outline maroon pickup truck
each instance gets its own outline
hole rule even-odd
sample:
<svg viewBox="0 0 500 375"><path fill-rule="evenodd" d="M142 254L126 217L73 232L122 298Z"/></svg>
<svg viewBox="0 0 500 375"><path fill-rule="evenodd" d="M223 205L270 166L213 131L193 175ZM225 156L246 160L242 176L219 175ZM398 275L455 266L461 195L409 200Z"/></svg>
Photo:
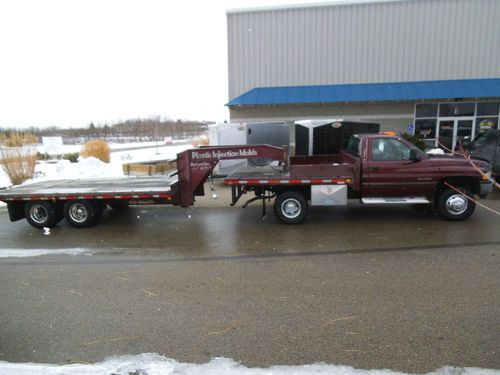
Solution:
<svg viewBox="0 0 500 375"><path fill-rule="evenodd" d="M267 201L275 197L274 211L278 219L287 224L300 223L306 218L309 206L327 206L346 205L348 199L358 199L364 204L434 204L441 216L450 220L463 220L471 215L475 207L474 196L485 197L492 190L492 183L487 179L491 172L490 163L479 160L474 161L485 175L480 174L463 158L448 156L430 157L401 138L376 134L351 136L347 149L338 154L288 157L287 149L266 145L242 145L198 148L179 153L177 157L177 170L165 176L73 180L43 181L29 185L23 185L0 191L0 201L7 202L10 220L15 221L25 218L35 228L53 227L63 219L75 227L90 227L99 221L106 207L119 208L129 205L169 204L185 207L195 204L195 196L204 195L204 183L220 160L237 159L264 159L278 161L263 167L244 168L225 178L224 183L231 186L233 206L245 194L251 192L255 194L244 206L253 201L261 200L264 215Z"/></svg>
<svg viewBox="0 0 500 375"><path fill-rule="evenodd" d="M288 168L277 171L275 167L253 168L238 171L224 180L226 184L233 186L233 205L245 192L252 191L260 198L276 196L274 210L277 217L285 223L300 223L307 215L309 206L320 205L325 206L346 205L348 199L358 199L364 204L433 204L442 217L448 220L463 220L469 217L475 209L474 196L485 198L492 188L492 184L488 179L491 175L491 165L483 160L474 160L474 164L484 172L484 176L476 171L472 165L463 158L456 156L429 156L402 138L377 134L352 135L347 149L336 155L326 155L291 157Z"/></svg>

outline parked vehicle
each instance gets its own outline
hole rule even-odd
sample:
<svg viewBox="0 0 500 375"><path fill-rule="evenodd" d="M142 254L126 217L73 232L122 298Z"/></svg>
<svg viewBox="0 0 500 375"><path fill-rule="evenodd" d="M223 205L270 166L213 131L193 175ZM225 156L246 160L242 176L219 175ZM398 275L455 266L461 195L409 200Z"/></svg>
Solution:
<svg viewBox="0 0 500 375"><path fill-rule="evenodd" d="M89 227L97 222L106 206L119 206L131 204L171 204L186 207L194 204L196 196L204 195L204 183L220 160L266 158L279 161L279 166L248 167L239 170L224 179L225 184L232 187L232 206L245 194L251 193L255 195L243 206L260 199L265 213L265 201L274 197L274 212L279 220L287 224L301 223L306 217L310 206L327 206L346 205L349 199L356 199L365 204L433 204L442 217L449 220L465 220L475 209L474 196L485 198L492 188L491 182L480 174L463 158L442 155L430 157L400 137L377 134L363 134L350 137L347 149L332 155L288 156L286 149L267 145L257 145L206 147L184 151L177 155L177 171L163 177L151 177L39 182L31 185L14 187L0 192L0 200L7 203L11 222L24 218L36 228L53 227L63 218L75 227ZM491 173L491 164L477 159L476 163L487 176Z"/></svg>
<svg viewBox="0 0 500 375"><path fill-rule="evenodd" d="M488 161L492 164L492 174L497 177L500 177L500 130L492 130L479 134L474 140L468 147L469 150L472 156L479 158L484 159Z"/></svg>

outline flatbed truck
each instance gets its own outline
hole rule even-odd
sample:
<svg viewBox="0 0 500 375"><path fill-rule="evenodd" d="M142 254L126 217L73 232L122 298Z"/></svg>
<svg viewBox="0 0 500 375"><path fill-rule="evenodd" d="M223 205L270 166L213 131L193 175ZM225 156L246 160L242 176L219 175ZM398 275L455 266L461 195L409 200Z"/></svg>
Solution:
<svg viewBox="0 0 500 375"><path fill-rule="evenodd" d="M232 200L231 205L235 205L243 195L250 193L254 195L243 206L260 199L265 214L266 202L274 198L274 213L281 222L288 224L299 224L307 217L309 206L328 206L345 205L353 198L365 204L432 204L444 219L457 221L467 219L474 212L476 195L484 199L493 187L488 178L491 174L491 164L482 160L474 160L475 167L461 157L442 155L431 157L400 137L380 134L363 134L351 136L347 149L332 155L289 156L287 148L265 145L210 146L187 150L177 155L177 170L165 176L151 177L131 177L100 179L47 181L13 187L0 192L0 200L7 203L10 220L15 221L25 218L35 228L54 227L64 218L68 223L76 227L90 227L98 221L106 207L119 208L129 205L167 204L185 207L194 205L196 196L204 196L204 184L220 160L265 158L274 161L267 166L243 168L224 178L224 184L231 187Z"/></svg>

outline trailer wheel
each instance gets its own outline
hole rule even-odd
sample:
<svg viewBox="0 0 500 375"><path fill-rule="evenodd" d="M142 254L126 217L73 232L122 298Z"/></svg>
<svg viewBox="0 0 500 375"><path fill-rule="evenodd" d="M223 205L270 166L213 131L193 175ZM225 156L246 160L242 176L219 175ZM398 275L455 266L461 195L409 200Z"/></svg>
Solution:
<svg viewBox="0 0 500 375"><path fill-rule="evenodd" d="M29 223L29 224L38 229L41 229L45 227L52 228L57 224L57 215L55 206L51 203L46 201L36 201L27 203L24 208L25 217Z"/></svg>
<svg viewBox="0 0 500 375"><path fill-rule="evenodd" d="M280 194L275 200L274 207L274 211L277 218L281 221L286 224L298 224L302 222L307 215L308 211L308 204L304 196L300 193L292 191L287 191Z"/></svg>
<svg viewBox="0 0 500 375"><path fill-rule="evenodd" d="M452 189L445 189L439 196L437 202L437 209L440 216L447 220L456 221L466 220L473 212L475 208L475 203ZM466 195L473 198L472 192L466 188L459 189Z"/></svg>
<svg viewBox="0 0 500 375"><path fill-rule="evenodd" d="M67 201L64 205L64 216L67 222L71 225L79 228L86 227L90 227L95 224L95 223L98 218L98 209L90 201L84 200L76 200L74 201Z"/></svg>

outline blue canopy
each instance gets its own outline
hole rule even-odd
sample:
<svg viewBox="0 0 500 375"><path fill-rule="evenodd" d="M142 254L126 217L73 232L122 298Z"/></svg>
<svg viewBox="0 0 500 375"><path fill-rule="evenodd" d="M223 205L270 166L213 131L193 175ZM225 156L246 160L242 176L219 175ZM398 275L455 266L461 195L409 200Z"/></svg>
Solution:
<svg viewBox="0 0 500 375"><path fill-rule="evenodd" d="M500 77L490 79L448 80L409 82L329 85L305 86L269 87L255 88L237 97L225 105L230 106L275 105L294 104L319 103L360 102L393 101L410 101L444 99L473 98L483 98L500 97Z"/></svg>

